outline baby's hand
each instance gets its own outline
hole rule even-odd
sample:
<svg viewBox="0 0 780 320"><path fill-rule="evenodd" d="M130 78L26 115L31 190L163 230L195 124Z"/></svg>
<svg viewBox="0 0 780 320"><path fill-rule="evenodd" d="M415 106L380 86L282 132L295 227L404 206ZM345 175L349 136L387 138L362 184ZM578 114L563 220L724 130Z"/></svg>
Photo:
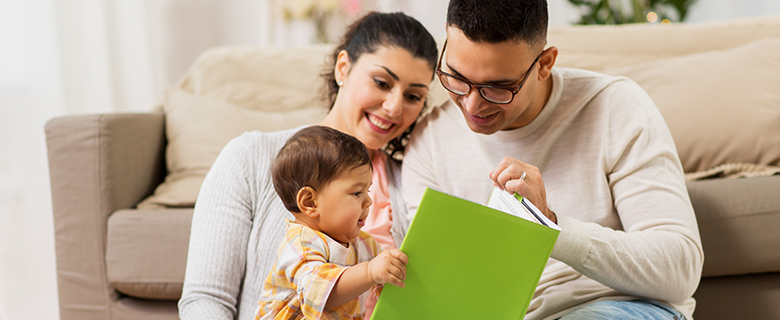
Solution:
<svg viewBox="0 0 780 320"><path fill-rule="evenodd" d="M390 283L400 287L404 287L403 279L405 281L406 273L406 265L408 262L408 257L401 251L397 249L390 250L381 252L378 256L371 260L368 265L368 273L375 283L380 284Z"/></svg>

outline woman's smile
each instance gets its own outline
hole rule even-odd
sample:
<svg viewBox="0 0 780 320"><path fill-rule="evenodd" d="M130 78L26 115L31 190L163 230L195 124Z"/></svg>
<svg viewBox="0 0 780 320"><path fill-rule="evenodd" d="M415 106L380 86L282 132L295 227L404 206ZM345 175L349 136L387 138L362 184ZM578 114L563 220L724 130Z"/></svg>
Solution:
<svg viewBox="0 0 780 320"><path fill-rule="evenodd" d="M395 124L392 122L377 116L371 113L367 112L365 114L372 128L382 133L386 133L390 132L390 130Z"/></svg>

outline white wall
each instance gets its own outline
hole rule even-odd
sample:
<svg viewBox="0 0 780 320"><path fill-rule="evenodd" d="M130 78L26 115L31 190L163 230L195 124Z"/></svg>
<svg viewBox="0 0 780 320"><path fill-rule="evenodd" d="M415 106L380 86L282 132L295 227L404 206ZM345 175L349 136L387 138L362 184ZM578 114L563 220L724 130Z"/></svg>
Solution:
<svg viewBox="0 0 780 320"><path fill-rule="evenodd" d="M43 125L50 118L67 114L105 112L146 112L159 102L165 88L173 84L198 54L209 47L228 44L264 44L281 43L274 29L283 27L272 13L273 0L0 0L0 320L58 319L53 231L48 173ZM691 8L689 22L699 22L769 14L780 15L780 0L700 0ZM364 0L363 8L384 11L404 11L420 20L437 39L443 37L447 0ZM566 0L549 0L550 20L551 25L563 25L578 20L577 10Z"/></svg>

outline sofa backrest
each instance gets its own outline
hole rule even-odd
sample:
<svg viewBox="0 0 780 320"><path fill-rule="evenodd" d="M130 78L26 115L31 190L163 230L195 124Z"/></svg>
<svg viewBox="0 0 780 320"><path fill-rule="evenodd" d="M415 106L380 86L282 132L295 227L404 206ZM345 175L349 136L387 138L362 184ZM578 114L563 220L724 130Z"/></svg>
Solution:
<svg viewBox="0 0 780 320"><path fill-rule="evenodd" d="M168 175L152 196L139 204L139 208L180 207L193 206L204 177L220 150L231 139L249 130L274 131L318 121L327 111L320 96L322 83L318 76L325 68L325 57L334 48L329 45L301 47L263 48L251 46L235 46L214 48L202 54L165 97L162 110L166 113L166 134L168 141L166 156ZM658 63L695 54L727 49L780 35L780 17L766 17L719 22L668 25L644 24L613 26L554 26L549 29L548 44L561 50L555 66L580 68L631 77L656 66L643 64ZM762 146L780 141L780 134L776 128L757 132L771 138L763 137L761 146L755 147L748 157L736 158L712 156L723 143L722 136L715 140L687 139L689 132L710 133L699 128L713 128L707 117L699 118L699 123L693 123L674 112L682 107L672 103L658 106L670 126L687 172L707 169L713 165L729 162L757 161L766 164L780 165L780 151L767 156ZM653 78L648 81L634 79L657 101L678 101L679 92L660 92L651 86ZM448 94L435 82L429 95L429 104L438 105L448 101ZM700 150L690 157L686 150L692 145L710 145L712 150ZM778 74L769 72L756 81L769 81ZM772 108L765 108L766 99L752 105L774 112ZM742 107L727 104L714 112ZM684 131L677 127L679 123L685 124ZM770 116L762 125L774 120ZM735 154L743 151L735 148ZM751 139L758 134L743 138Z"/></svg>
<svg viewBox="0 0 780 320"><path fill-rule="evenodd" d="M548 32L548 45L557 47L561 50L555 66L579 68L597 71L619 68L646 62L681 56L702 52L732 48L761 39L780 36L780 15L701 23L681 23L668 25L650 24L567 26L551 26Z"/></svg>

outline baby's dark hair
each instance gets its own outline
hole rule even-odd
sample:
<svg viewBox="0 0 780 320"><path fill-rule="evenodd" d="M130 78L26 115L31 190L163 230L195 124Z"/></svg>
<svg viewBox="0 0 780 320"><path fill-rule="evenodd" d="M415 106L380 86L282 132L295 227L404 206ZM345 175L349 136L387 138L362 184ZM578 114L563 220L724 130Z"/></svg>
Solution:
<svg viewBox="0 0 780 320"><path fill-rule="evenodd" d="M300 212L297 203L297 195L300 189L308 186L316 190L320 190L346 171L367 165L371 168L371 160L368 150L363 143L356 138L332 128L324 126L310 126L299 131L292 136L279 151L272 167L272 177L275 190L287 210L296 213Z"/></svg>

